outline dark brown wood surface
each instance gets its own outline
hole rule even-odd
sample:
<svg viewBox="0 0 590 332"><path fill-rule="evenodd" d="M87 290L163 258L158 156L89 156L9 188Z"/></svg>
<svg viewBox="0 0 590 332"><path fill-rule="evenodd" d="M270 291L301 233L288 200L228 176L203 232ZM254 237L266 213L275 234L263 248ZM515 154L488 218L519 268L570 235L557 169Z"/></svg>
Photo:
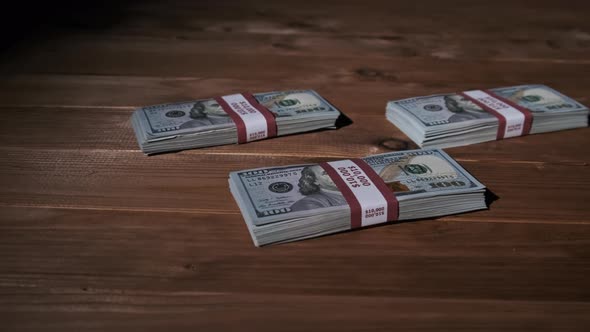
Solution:
<svg viewBox="0 0 590 332"><path fill-rule="evenodd" d="M582 129L522 137L446 150L499 197L488 210L436 219L388 225L289 244L255 248L227 185L227 172L247 168L338 159L412 148L416 145L383 117L386 100L474 88L485 88L528 83L545 83L588 105L590 101L590 3L586 1L392 1L217 1L139 1L111 5L96 12L74 8L54 9L42 27L4 47L0 55L0 331L54 330L59 331L301 331L488 330L590 330L590 131ZM354 122L352 126L240 145L224 146L147 157L139 151L128 119L137 106L221 95L239 91L259 92L291 88L313 88L343 110Z"/></svg>

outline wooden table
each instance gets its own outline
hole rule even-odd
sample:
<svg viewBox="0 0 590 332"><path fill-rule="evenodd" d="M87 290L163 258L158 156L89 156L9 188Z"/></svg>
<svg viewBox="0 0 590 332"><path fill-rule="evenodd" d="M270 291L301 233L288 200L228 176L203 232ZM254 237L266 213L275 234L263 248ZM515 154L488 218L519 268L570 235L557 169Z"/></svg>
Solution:
<svg viewBox="0 0 590 332"><path fill-rule="evenodd" d="M586 1L340 1L217 1L136 2L64 10L46 7L54 17L44 15L44 25L5 47L0 58L1 153L0 306L2 330L111 331L239 331L548 330L588 330L590 326L590 153L590 131L583 129L530 136L446 150L499 197L490 210L415 222L388 225L289 244L255 248L226 183L229 170L331 160L412 148L416 146L383 116L386 100L475 88L485 88L543 82L588 105L590 100L590 4ZM260 92L291 88L313 88L339 106L355 123L339 130L289 136L242 145L223 146L147 157L140 152L128 120L135 107L245 91Z"/></svg>

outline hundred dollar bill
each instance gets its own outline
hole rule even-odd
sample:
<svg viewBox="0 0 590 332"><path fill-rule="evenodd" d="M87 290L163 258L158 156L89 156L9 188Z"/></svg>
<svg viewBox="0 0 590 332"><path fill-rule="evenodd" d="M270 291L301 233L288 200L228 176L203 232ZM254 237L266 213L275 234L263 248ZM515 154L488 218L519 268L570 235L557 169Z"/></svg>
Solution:
<svg viewBox="0 0 590 332"><path fill-rule="evenodd" d="M390 101L387 105L387 118L402 130L420 146L445 147L463 145L496 139L499 121L497 116L465 94L453 93L411 98L395 101ZM501 99L509 105L511 104L530 112L531 118L530 134L574 128L587 127L588 108L576 101L544 85L522 85L513 87L495 88L487 91Z"/></svg>
<svg viewBox="0 0 590 332"><path fill-rule="evenodd" d="M236 123L219 102L219 98L211 98L191 101L142 107L133 113L132 124L141 147L147 153L153 153L195 147L237 143ZM325 128L333 128L341 112L313 90L292 90L253 94L254 101L272 113L276 124L277 136Z"/></svg>
<svg viewBox="0 0 590 332"><path fill-rule="evenodd" d="M291 240L312 234L330 232L335 223L339 231L347 229L349 221L347 215L349 208L346 199L327 173L320 165L312 164L280 167L262 168L230 173L230 187L256 243L268 238L267 233L275 233L272 242ZM486 207L483 197L485 187L441 149L394 152L362 158L383 180L399 201L399 220L422 218L464 212ZM289 229L298 229L298 235L290 238ZM307 232L301 225L311 225ZM322 220L327 221L322 226ZM333 220L340 218L340 222Z"/></svg>

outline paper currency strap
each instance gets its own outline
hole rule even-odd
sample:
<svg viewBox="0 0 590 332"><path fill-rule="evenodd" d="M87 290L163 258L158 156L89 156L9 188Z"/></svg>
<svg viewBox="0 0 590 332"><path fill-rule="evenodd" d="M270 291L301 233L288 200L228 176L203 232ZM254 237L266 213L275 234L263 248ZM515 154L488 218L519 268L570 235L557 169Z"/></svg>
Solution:
<svg viewBox="0 0 590 332"><path fill-rule="evenodd" d="M397 220L399 213L399 204L393 192L387 186L378 174L366 163L360 159L351 159L331 162L325 162L318 164L323 168L333 181L341 192L350 207L351 213L351 229Z"/></svg>
<svg viewBox="0 0 590 332"><path fill-rule="evenodd" d="M499 123L497 136L497 140L513 137L527 135L530 133L533 117L531 111L488 90L472 90L459 93L461 95L495 116L498 118Z"/></svg>
<svg viewBox="0 0 590 332"><path fill-rule="evenodd" d="M214 98L223 109L231 118L236 125L238 137L238 143L240 144L248 142L277 136L277 127L274 114L265 107L256 101L252 94L242 93L244 94L234 94Z"/></svg>

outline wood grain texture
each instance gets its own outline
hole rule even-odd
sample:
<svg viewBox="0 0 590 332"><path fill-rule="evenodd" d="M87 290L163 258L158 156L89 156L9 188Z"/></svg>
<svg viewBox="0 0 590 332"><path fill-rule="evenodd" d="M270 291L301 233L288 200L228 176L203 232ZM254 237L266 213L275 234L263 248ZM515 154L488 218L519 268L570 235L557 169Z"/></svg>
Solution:
<svg viewBox="0 0 590 332"><path fill-rule="evenodd" d="M1 196L4 206L59 207L93 209L172 211L183 211L196 213L209 212L218 213L231 212L238 215L239 211L227 187L228 172L247 168L321 161L338 159L333 157L310 157L303 154L299 157L275 156L263 156L254 154L210 154L180 153L168 155L164 158L157 156L148 158L139 152L109 150L103 151L50 150L46 149L30 150L24 155L20 149L8 149L3 152L6 162L0 162L0 169L7 181ZM487 186L499 199L493 203L491 210L453 217L460 218L480 215L485 220L504 222L561 222L588 223L585 192L590 183L590 170L587 164L567 163L520 162L459 159L463 166Z"/></svg>
<svg viewBox="0 0 590 332"><path fill-rule="evenodd" d="M0 50L0 321L5 331L171 331L286 331L497 330L584 331L590 330L590 207L590 136L585 128L448 149L449 153L499 197L488 210L434 219L386 225L289 244L255 248L227 186L227 172L246 168L323 161L414 148L414 144L384 117L385 101L420 95L530 83L546 83L585 104L590 104L590 26L588 1L432 1L293 1L139 1L93 4L95 11L76 6L50 9L42 29ZM135 107L244 91L259 92L291 88L313 88L339 107L355 122L347 127L273 139L242 145L222 146L147 157L140 153L128 120Z"/></svg>

